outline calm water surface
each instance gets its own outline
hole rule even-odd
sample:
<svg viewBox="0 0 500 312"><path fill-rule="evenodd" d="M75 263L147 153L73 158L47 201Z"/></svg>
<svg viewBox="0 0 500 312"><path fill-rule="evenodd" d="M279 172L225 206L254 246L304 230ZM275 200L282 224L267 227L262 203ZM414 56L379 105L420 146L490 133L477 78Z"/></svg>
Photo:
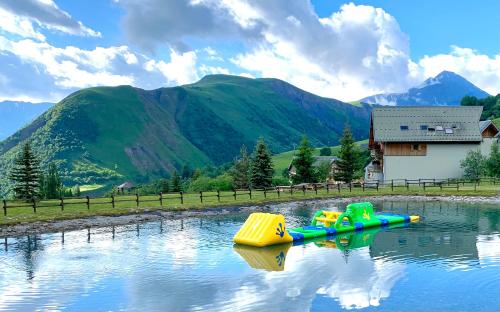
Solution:
<svg viewBox="0 0 500 312"><path fill-rule="evenodd" d="M8 239L6 245L0 245L0 310L13 311L59 310L76 311L108 311L113 310L142 311L337 311L345 310L382 311L500 311L500 206L441 203L386 203L378 203L377 209L402 213L415 213L424 217L421 222L407 227L361 233L295 246L282 246L258 250L233 247L232 237L247 217L246 213L202 219L168 220L128 226L95 229ZM270 210L284 212L289 226L307 225L315 210L330 207L323 202L273 205Z"/></svg>

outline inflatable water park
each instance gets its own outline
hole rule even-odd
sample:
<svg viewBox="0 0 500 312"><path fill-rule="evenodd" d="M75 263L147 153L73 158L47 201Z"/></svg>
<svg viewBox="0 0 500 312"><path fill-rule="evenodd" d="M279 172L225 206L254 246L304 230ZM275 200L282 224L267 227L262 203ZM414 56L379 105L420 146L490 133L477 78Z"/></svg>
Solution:
<svg viewBox="0 0 500 312"><path fill-rule="evenodd" d="M372 203L367 202L349 204L344 212L320 210L315 213L310 225L291 229L286 228L284 216L280 214L262 213L252 213L234 237L233 240L235 244L258 247L262 247L274 245L302 241L322 237L332 236L344 233L360 231L370 228L387 226L395 224L415 222L419 220L419 216L395 214L385 212L375 213Z"/></svg>
<svg viewBox="0 0 500 312"><path fill-rule="evenodd" d="M380 231L408 226L412 222L419 222L420 216L397 214L385 212L375 213L372 204L368 202L349 204L344 212L319 210L315 213L310 225L291 229L286 229L284 216L280 214L262 213L252 213L234 237L235 244L234 249L252 268L270 271L283 271L287 253L292 246L312 243L321 248L334 248L345 252L349 250L370 246Z"/></svg>

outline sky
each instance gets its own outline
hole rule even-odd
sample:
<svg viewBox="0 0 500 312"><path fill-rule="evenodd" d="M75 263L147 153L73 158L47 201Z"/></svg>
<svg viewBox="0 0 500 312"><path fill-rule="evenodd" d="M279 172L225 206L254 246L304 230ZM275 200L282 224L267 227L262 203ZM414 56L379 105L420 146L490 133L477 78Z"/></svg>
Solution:
<svg viewBox="0 0 500 312"><path fill-rule="evenodd" d="M150 89L193 83L209 74L229 74L257 78L261 77L282 79L312 93L345 101L357 100L374 94L403 91L444 70L455 71L490 94L500 93L500 0L421 0L417 1L381 0L353 1L317 0L0 0L0 100L45 101L57 102L76 90L96 86L130 85Z"/></svg>

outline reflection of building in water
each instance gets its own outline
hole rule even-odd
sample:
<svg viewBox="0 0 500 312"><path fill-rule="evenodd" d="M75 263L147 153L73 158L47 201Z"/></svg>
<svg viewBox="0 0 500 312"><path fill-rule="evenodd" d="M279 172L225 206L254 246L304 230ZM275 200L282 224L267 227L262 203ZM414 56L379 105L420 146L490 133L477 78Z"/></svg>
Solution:
<svg viewBox="0 0 500 312"><path fill-rule="evenodd" d="M467 260L478 259L477 240L478 233L496 231L499 225L497 213L488 213L488 209L478 208L473 205L445 203L426 202L428 203L413 203L407 209L412 213L426 216L420 223L412 224L411 229L404 231L389 231L371 247L371 256L378 256L397 249L398 254L419 258L448 258L452 256L460 255L462 259ZM405 212L407 208L406 203L384 203L383 209L388 211ZM419 228L426 228L420 231Z"/></svg>

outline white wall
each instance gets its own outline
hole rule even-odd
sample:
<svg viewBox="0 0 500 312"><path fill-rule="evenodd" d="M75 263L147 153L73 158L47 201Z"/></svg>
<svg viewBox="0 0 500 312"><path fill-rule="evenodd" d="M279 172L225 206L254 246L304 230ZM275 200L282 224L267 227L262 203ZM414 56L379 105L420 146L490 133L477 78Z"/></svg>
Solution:
<svg viewBox="0 0 500 312"><path fill-rule="evenodd" d="M480 149L483 155L487 156L489 154L491 145L494 139L484 139L483 143L479 144L427 144L427 156L384 156L384 164L383 168L385 180L398 179L434 179L459 178L463 176L463 171L460 165L461 160L465 159L467 152L474 149Z"/></svg>

